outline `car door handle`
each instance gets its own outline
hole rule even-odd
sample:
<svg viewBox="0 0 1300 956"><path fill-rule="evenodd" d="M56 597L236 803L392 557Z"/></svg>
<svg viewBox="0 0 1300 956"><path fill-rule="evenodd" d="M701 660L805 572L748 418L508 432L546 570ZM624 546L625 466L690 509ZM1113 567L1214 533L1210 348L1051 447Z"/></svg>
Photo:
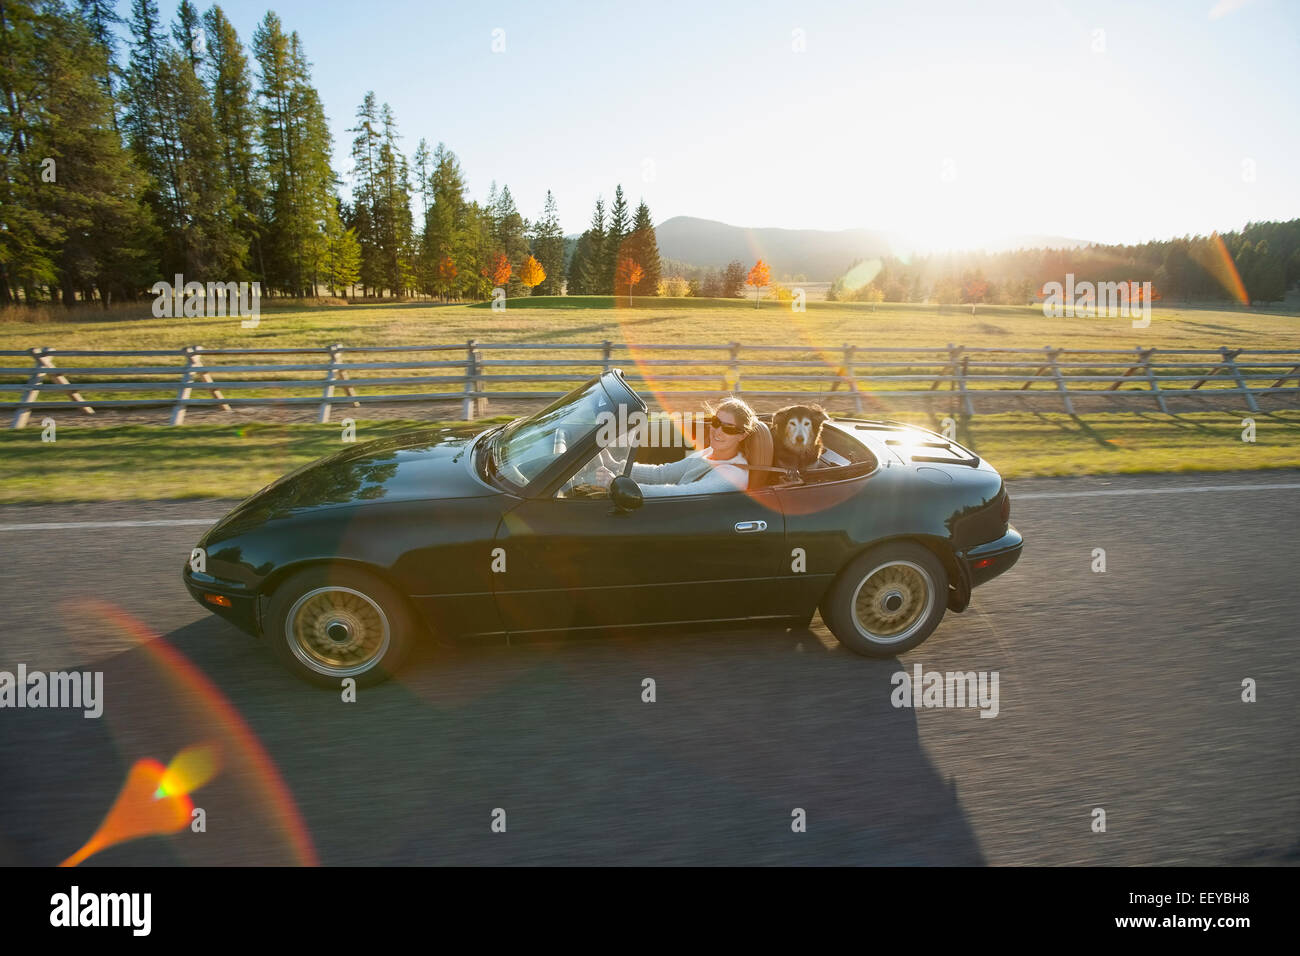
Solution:
<svg viewBox="0 0 1300 956"><path fill-rule="evenodd" d="M754 521L749 521L737 522L734 526L735 531L739 533L759 532L767 530L767 521L759 520Z"/></svg>

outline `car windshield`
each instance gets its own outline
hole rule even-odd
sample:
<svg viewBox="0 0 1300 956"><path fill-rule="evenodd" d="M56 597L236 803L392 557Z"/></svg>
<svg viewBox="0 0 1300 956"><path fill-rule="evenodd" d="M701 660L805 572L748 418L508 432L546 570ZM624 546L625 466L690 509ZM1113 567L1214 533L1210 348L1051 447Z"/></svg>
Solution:
<svg viewBox="0 0 1300 956"><path fill-rule="evenodd" d="M523 488L590 433L606 415L616 414L617 409L598 379L594 379L534 415L511 422L492 435L485 444L482 469L487 476L497 478L515 488Z"/></svg>

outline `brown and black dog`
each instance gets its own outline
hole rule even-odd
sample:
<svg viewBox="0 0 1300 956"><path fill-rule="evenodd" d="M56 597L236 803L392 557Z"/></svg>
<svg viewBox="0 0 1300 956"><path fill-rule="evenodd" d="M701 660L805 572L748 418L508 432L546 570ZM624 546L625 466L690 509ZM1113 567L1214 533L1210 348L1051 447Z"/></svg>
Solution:
<svg viewBox="0 0 1300 956"><path fill-rule="evenodd" d="M818 460L823 453L822 436L822 426L829 416L819 405L804 405L800 404L783 408L774 413L772 429L774 448L773 464L777 467L802 471Z"/></svg>

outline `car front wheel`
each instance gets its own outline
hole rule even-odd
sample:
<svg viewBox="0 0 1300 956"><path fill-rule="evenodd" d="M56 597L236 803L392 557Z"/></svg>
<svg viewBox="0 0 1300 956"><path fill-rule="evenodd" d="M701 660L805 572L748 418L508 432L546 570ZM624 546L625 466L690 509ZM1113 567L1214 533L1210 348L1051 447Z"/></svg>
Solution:
<svg viewBox="0 0 1300 956"><path fill-rule="evenodd" d="M290 576L275 589L268 606L264 630L275 656L299 678L319 686L339 687L344 678L354 678L359 686L378 684L395 673L405 658L415 631L415 620L405 599L380 578L355 568L312 567Z"/></svg>
<svg viewBox="0 0 1300 956"><path fill-rule="evenodd" d="M875 658L891 657L917 647L935 630L944 615L948 588L947 574L941 562L930 550L915 542L896 542L873 548L852 561L841 573L821 604L822 618L839 642L856 653Z"/></svg>

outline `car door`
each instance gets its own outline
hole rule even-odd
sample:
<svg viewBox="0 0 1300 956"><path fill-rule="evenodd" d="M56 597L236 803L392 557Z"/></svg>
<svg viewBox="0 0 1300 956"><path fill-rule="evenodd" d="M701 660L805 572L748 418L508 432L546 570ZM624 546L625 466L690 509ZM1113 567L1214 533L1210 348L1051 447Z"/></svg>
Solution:
<svg viewBox="0 0 1300 956"><path fill-rule="evenodd" d="M495 540L504 569L493 575L497 603L507 631L529 631L779 616L786 614L777 588L786 564L784 521L777 497L772 491L734 492L646 499L640 509L617 513L608 499L528 498L503 516Z"/></svg>

